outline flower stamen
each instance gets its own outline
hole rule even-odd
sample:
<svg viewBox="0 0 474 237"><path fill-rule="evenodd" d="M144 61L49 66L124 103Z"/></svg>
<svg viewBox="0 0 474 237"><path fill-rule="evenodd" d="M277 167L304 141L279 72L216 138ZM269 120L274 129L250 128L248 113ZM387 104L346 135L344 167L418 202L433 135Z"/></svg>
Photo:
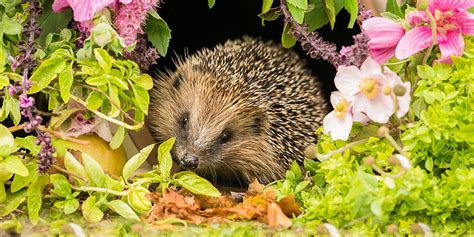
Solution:
<svg viewBox="0 0 474 237"><path fill-rule="evenodd" d="M378 93L380 87L376 81L375 79L368 77L363 79L359 86L360 91L370 99L371 99L375 98Z"/></svg>

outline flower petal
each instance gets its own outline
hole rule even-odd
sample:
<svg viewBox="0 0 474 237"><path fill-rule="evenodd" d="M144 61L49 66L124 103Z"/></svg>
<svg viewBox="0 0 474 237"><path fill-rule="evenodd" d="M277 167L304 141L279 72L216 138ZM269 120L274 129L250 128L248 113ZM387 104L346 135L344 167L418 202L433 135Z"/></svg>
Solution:
<svg viewBox="0 0 474 237"><path fill-rule="evenodd" d="M331 94L330 98L331 104L334 107L336 107L339 102L343 99L345 98L343 94L341 92L337 91L333 91Z"/></svg>
<svg viewBox="0 0 474 237"><path fill-rule="evenodd" d="M352 126L353 122L352 121L352 117L349 112L345 114L344 118L340 119L335 116L335 112L333 111L326 115L326 116L323 121L324 132L330 135L333 140L347 140L349 136Z"/></svg>
<svg viewBox="0 0 474 237"><path fill-rule="evenodd" d="M472 0L432 0L430 4L429 3L430 7L432 7L436 9L445 10L451 10L456 8L467 9L474 7L474 1Z"/></svg>
<svg viewBox="0 0 474 237"><path fill-rule="evenodd" d="M452 63L451 56L460 56L463 54L464 48L464 40L460 32L458 31L451 31L446 34L446 37L443 37L439 39L439 46L441 53L441 58L437 61L441 62L446 63Z"/></svg>
<svg viewBox="0 0 474 237"><path fill-rule="evenodd" d="M380 64L384 64L385 63L395 55L395 52L396 46L392 47L391 47L383 49L370 49L370 55L376 62ZM370 47L370 40L369 42L369 49Z"/></svg>
<svg viewBox="0 0 474 237"><path fill-rule="evenodd" d="M381 67L376 61L369 57L362 63L360 70L363 78L376 75L382 74Z"/></svg>
<svg viewBox="0 0 474 237"><path fill-rule="evenodd" d="M350 97L351 96L359 92L358 84L362 80L362 76L358 68L354 66L339 66L334 81L336 88L343 94Z"/></svg>
<svg viewBox="0 0 474 237"><path fill-rule="evenodd" d="M398 41L402 37L405 32L402 26L398 23L392 20L386 18L380 17L374 17L364 21L362 25L364 32L368 35L370 39L375 39L381 37L387 37L394 41Z"/></svg>
<svg viewBox="0 0 474 237"><path fill-rule="evenodd" d="M431 45L432 41L432 33L430 27L416 27L406 33L401 39L396 48L395 54L398 59L405 59L425 49Z"/></svg>
<svg viewBox="0 0 474 237"><path fill-rule="evenodd" d="M388 122L389 117L393 114L394 110L394 104L393 99L389 96L383 95L380 91L377 96L373 99L369 99L364 95L359 95L354 98L353 107L356 112L363 112L372 120L379 123L384 123Z"/></svg>
<svg viewBox="0 0 474 237"><path fill-rule="evenodd" d="M370 123L370 118L367 117L364 113L358 112L354 112L353 115L353 121L355 122L359 122L364 125L366 125L369 121Z"/></svg>
<svg viewBox="0 0 474 237"><path fill-rule="evenodd" d="M63 9L69 6L69 4L67 0L55 0L52 5L52 8L54 12L59 12Z"/></svg>
<svg viewBox="0 0 474 237"><path fill-rule="evenodd" d="M80 22L89 20L93 19L95 13L101 10L105 7L114 2L116 0L68 0L69 4L73 10L74 14L74 20Z"/></svg>
<svg viewBox="0 0 474 237"><path fill-rule="evenodd" d="M470 13L469 13L466 11L455 11L456 16L457 18L457 22L461 29L462 33L463 33L467 35L474 35L474 14Z"/></svg>

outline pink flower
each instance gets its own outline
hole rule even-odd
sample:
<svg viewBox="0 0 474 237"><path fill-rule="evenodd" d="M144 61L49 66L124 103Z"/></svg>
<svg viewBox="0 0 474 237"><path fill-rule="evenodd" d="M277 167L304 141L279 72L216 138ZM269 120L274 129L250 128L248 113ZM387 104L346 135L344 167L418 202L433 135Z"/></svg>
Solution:
<svg viewBox="0 0 474 237"><path fill-rule="evenodd" d="M156 6L158 0L133 0L130 4L120 7L114 20L115 28L117 29L118 33L124 40L127 45L131 45L136 42L137 34L143 34L141 26L142 26L146 18L148 11Z"/></svg>
<svg viewBox="0 0 474 237"><path fill-rule="evenodd" d="M405 31L401 24L392 20L386 18L378 17L374 17L364 21L362 25L363 29L370 39L368 43L370 51L372 58L376 60L380 65L386 62L395 55L395 50L398 43L405 33Z"/></svg>
<svg viewBox="0 0 474 237"><path fill-rule="evenodd" d="M59 12L67 7L71 7L74 13L74 20L80 22L88 21L94 18L95 13L100 11L104 8L112 4L116 4L116 0L54 0L52 7L55 12ZM125 4L130 3L131 0L120 0L120 2Z"/></svg>
<svg viewBox="0 0 474 237"><path fill-rule="evenodd" d="M469 13L467 9L474 6L474 0L431 0L427 8L434 18L436 26L436 39L441 52L441 58L438 60L445 63L451 63L451 55L462 56L464 49L464 43L463 34L468 35L474 35L474 14ZM401 38L395 51L395 54L398 59L405 59L429 47L433 42L429 19L424 12L411 12L407 17L408 23L415 27L409 31Z"/></svg>
<svg viewBox="0 0 474 237"><path fill-rule="evenodd" d="M330 100L334 110L325 116L323 122L324 132L330 135L332 139L337 140L347 140L353 124L353 116L351 110L350 100L344 96L341 92L336 91L331 93L331 97Z"/></svg>
<svg viewBox="0 0 474 237"><path fill-rule="evenodd" d="M354 113L363 112L372 120L379 123L387 123L389 118L394 112L394 102L392 97L383 94L381 88L388 83L388 78L382 73L380 65L376 63L373 59L369 58L361 66L360 70L354 66L339 66L335 79L336 88L346 96L346 97L353 98L352 103Z"/></svg>

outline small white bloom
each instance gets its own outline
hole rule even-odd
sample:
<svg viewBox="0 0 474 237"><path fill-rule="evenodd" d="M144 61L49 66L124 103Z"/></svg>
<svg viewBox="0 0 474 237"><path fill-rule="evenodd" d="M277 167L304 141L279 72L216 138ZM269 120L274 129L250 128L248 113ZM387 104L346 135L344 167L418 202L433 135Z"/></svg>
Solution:
<svg viewBox="0 0 474 237"><path fill-rule="evenodd" d="M340 235L337 229L334 225L328 223L324 223L326 224L323 224L325 228L326 228L329 233L329 236L332 237L339 237Z"/></svg>
<svg viewBox="0 0 474 237"><path fill-rule="evenodd" d="M394 189L395 187L395 183L393 179L389 177L385 177L384 182L387 186L388 187L391 189Z"/></svg>
<svg viewBox="0 0 474 237"><path fill-rule="evenodd" d="M406 157L400 154L395 154L394 157L399 161L402 168L406 169L410 169L412 166L410 160Z"/></svg>

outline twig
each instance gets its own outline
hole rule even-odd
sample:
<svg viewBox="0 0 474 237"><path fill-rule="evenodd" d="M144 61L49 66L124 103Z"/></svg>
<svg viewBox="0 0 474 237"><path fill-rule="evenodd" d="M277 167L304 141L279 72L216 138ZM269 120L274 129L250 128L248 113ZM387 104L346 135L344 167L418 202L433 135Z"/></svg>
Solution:
<svg viewBox="0 0 474 237"><path fill-rule="evenodd" d="M95 91L99 93L100 93L107 98L110 103L118 109L121 113L125 115L125 117L134 123L137 123L137 121L133 118L125 111L118 105L104 92L98 89L97 88L82 84L75 84L81 87Z"/></svg>
<svg viewBox="0 0 474 237"><path fill-rule="evenodd" d="M118 125L123 127L129 130L137 130L143 127L144 123L144 122L132 125L126 123L110 117L98 111L94 110L88 110L90 111L99 117L103 119ZM84 101L77 97L73 95L71 95L70 98L74 100L80 104L87 108L87 104Z"/></svg>
<svg viewBox="0 0 474 237"><path fill-rule="evenodd" d="M53 168L62 172L68 175L73 176L85 182L87 182L87 180L80 176L69 171L58 166L54 164L52 166Z"/></svg>
<svg viewBox="0 0 474 237"><path fill-rule="evenodd" d="M118 196L125 196L130 192L126 191L117 191L105 188L95 187L79 186L81 187L73 186L72 185L72 189L85 192L89 192L89 191L106 193L111 194Z"/></svg>
<svg viewBox="0 0 474 237"><path fill-rule="evenodd" d="M21 130L23 130L26 124L22 124L18 125L11 127L8 128L9 132L13 133L14 132Z"/></svg>
<svg viewBox="0 0 474 237"><path fill-rule="evenodd" d="M78 144L85 145L89 145L90 143L89 141L85 141L70 137L67 136L60 132L49 129L43 126L38 126L39 130L46 132L52 135L61 139L73 142Z"/></svg>
<svg viewBox="0 0 474 237"><path fill-rule="evenodd" d="M433 49L436 42L436 24L434 19L433 16L429 10L425 10L425 12L429 18L431 22L432 38L432 42L430 46L424 56L422 63L422 65L425 65L432 50Z"/></svg>
<svg viewBox="0 0 474 237"><path fill-rule="evenodd" d="M403 150L402 148L388 132L384 135L384 136L395 149L401 154L405 156L407 156L407 155Z"/></svg>
<svg viewBox="0 0 474 237"><path fill-rule="evenodd" d="M323 161L328 159L332 156L338 153L340 153L354 146L366 143L367 141L368 143L369 138L365 138L367 139L364 139L352 142L343 147L340 148L329 152L325 154L318 154L315 156L319 159L317 160Z"/></svg>

